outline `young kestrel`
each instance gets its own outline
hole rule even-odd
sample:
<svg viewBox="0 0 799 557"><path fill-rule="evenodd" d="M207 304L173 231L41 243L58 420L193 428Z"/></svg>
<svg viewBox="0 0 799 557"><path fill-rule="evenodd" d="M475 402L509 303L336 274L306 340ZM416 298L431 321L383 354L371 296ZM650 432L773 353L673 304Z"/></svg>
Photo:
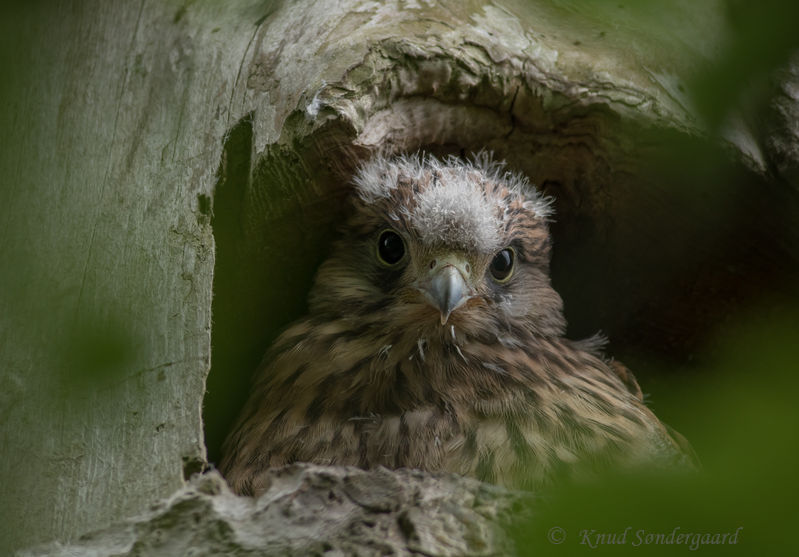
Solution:
<svg viewBox="0 0 799 557"><path fill-rule="evenodd" d="M482 153L469 162L416 155L372 158L355 175L352 211L329 259L320 266L309 300L309 314L288 328L272 345L257 373L252 393L225 445L220 469L237 493L258 495L263 489L266 469L294 462L450 471L513 487L537 488L563 475L581 475L608 468L681 465L692 459L681 437L667 429L643 403L639 387L625 367L602 358L596 342L564 339L565 324L561 299L549 283L550 240L547 222L552 206L524 179Z"/></svg>

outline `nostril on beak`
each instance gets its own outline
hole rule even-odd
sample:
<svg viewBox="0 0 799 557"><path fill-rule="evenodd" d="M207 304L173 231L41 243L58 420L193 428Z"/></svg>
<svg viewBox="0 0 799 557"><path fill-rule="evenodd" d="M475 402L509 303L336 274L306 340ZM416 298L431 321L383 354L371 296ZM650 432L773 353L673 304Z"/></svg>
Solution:
<svg viewBox="0 0 799 557"><path fill-rule="evenodd" d="M415 284L416 288L421 292L429 304L440 311L441 325L446 324L451 313L461 306L474 295L469 280L471 272L471 266L461 257L448 254L429 259L426 265L428 270L422 270L421 275Z"/></svg>

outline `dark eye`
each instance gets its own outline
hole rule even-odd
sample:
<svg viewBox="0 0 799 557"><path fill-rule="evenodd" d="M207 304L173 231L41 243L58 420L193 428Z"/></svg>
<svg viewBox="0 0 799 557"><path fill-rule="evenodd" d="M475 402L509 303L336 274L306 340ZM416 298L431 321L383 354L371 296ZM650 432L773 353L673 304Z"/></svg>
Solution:
<svg viewBox="0 0 799 557"><path fill-rule="evenodd" d="M402 259L405 253L405 246L402 237L397 233L392 230L385 230L380 235L378 239L378 256L380 261L388 265L395 265Z"/></svg>
<svg viewBox="0 0 799 557"><path fill-rule="evenodd" d="M512 273L514 264L515 254L514 250L511 248L505 248L498 252L494 257L491 262L489 269L492 276L497 282L504 282L508 280Z"/></svg>

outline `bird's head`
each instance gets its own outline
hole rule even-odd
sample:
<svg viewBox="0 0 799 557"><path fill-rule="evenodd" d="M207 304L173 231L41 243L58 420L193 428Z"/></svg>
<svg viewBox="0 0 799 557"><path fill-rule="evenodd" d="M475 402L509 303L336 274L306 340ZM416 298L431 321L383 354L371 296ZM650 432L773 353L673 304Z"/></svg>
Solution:
<svg viewBox="0 0 799 557"><path fill-rule="evenodd" d="M504 164L492 161L489 155L481 152L468 162L452 157L441 161L431 156L414 155L389 158L378 156L361 166L354 178L355 191L353 213L345 224L343 237L336 243L333 254L320 268L311 297L312 311L366 319L382 314L386 327L440 329L454 325L463 330L505 329L517 325L542 335L562 335L564 325L561 300L549 282L550 238L546 221L551 213L550 199L544 198L522 176L505 170Z"/></svg>

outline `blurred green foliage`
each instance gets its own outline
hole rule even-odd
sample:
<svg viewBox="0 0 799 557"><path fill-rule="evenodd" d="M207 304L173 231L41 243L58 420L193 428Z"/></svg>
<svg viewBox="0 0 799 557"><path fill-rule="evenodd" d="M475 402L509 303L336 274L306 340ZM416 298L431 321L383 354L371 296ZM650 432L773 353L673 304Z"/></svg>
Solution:
<svg viewBox="0 0 799 557"><path fill-rule="evenodd" d="M521 524L514 534L522 555L574 555L679 554L693 550L703 554L770 555L793 555L799 548L796 527L799 522L797 463L799 459L799 426L796 403L799 392L799 346L796 341L799 324L799 306L794 305L780 310L748 312L736 325L719 336L708 365L657 393L658 406L669 408L702 459L702 470L695 474L609 476L594 484L564 487L548 495L530 522ZM736 544L702 544L693 536L684 539L683 545L656 543L657 537L647 541L646 534L671 534L676 528L678 534L710 535L739 532Z"/></svg>
<svg viewBox="0 0 799 557"><path fill-rule="evenodd" d="M721 124L732 108L742 106L756 111L769 101L771 90L769 83L775 69L783 67L797 51L799 44L799 3L780 0L763 0L756 2L745 0L729 0L724 4L727 9L729 25L728 37L721 56L713 65L695 76L690 89L697 107L713 129Z"/></svg>
<svg viewBox="0 0 799 557"><path fill-rule="evenodd" d="M58 386L64 395L73 396L80 392L88 393L106 388L114 383L123 381L140 358L142 343L139 335L134 334L129 323L125 322L121 314L109 316L94 315L89 319L65 332L54 349L56 376L60 382Z"/></svg>
<svg viewBox="0 0 799 557"><path fill-rule="evenodd" d="M521 555L667 555L696 553L703 555L799 555L799 482L796 477L799 458L799 297L799 284L793 271L782 278L782 298L767 290L749 300L747 308L728 308L727 326L710 338L694 363L677 366L650 358L643 369L633 366L647 391L647 374L656 388L654 411L690 439L702 462L702 470L695 474L647 475L611 475L588 485L560 486L531 511L533 518L522 522L512 531ZM718 130L733 111L743 111L757 129L770 101L774 76L799 49L799 3L774 1L754 2L733 0L721 3L729 26L718 57L687 80L686 91L710 130ZM663 150L651 166L662 182L670 182L680 189L679 173L701 172L691 185L705 184L720 201L732 178L729 162L677 141L659 143ZM558 2L602 16L624 6L640 24L648 21L663 33L663 20L656 22L653 15L667 10L669 3L656 1L620 2L615 0L594 2ZM784 246L789 257L799 257L799 217L792 205L785 236L766 240ZM711 231L725 225L728 208L712 205L704 210ZM759 193L765 197L788 185L771 185ZM703 190L692 187L683 194L703 195ZM680 161L681 165L664 165L661 161ZM764 244L763 252L774 248Z"/></svg>
<svg viewBox="0 0 799 557"><path fill-rule="evenodd" d="M620 36L621 40L639 34L656 45L662 38L676 46L688 46L686 51L657 52L665 60L691 52L714 53L709 61L700 61L694 74L679 76L686 80L685 89L710 129L716 129L733 108L745 105L752 107L768 102L769 82L774 70L783 66L799 46L799 3L782 0L700 0L551 0L551 4L578 19L593 21L600 28L609 30L608 34ZM713 44L719 39L720 45Z"/></svg>

